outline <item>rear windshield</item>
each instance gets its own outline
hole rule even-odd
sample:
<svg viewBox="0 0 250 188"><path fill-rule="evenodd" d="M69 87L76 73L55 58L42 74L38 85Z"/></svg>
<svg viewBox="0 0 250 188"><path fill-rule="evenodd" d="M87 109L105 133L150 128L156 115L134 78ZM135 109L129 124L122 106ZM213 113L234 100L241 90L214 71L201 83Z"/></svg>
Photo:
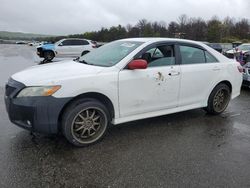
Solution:
<svg viewBox="0 0 250 188"><path fill-rule="evenodd" d="M99 48L96 49L83 56L79 59L79 63L80 62L92 65L107 67L110 67L116 64L124 58L138 47L143 44L143 42L133 41L116 41L104 45Z"/></svg>

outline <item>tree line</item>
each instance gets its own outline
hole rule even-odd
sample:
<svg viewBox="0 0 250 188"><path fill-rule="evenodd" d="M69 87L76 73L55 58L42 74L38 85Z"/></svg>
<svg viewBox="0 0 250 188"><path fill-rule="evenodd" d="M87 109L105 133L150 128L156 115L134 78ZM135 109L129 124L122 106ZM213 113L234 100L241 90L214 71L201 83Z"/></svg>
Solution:
<svg viewBox="0 0 250 188"><path fill-rule="evenodd" d="M77 34L65 36L50 37L41 39L54 42L64 38L83 38L90 39L96 41L107 42L115 40L124 38L139 37L159 37L182 38L189 39L198 41L219 42L229 42L229 43L237 41L247 42L250 41L250 35L249 31L250 27L249 20L245 18L238 20L234 19L236 18L227 17L222 20L215 16L210 19L206 21L203 18L189 17L186 15L182 15L178 17L177 21L172 21L167 24L163 21L159 22L150 22L145 19L139 20L137 24L133 25L129 24L127 26L123 26L119 25L108 28L102 28L98 31L86 32L82 34Z"/></svg>

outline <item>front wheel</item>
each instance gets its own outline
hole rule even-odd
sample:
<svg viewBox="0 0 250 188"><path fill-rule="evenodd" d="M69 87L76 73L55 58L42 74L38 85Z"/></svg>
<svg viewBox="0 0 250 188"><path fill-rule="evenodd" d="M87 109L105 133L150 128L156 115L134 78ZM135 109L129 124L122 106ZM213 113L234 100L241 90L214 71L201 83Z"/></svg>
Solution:
<svg viewBox="0 0 250 188"><path fill-rule="evenodd" d="M79 101L69 107L64 114L62 121L62 130L64 135L69 142L76 146L81 147L96 143L98 141L104 136L108 126L109 122L109 114L107 108L103 104L98 101L94 100L85 101L79 102Z"/></svg>
<svg viewBox="0 0 250 188"><path fill-rule="evenodd" d="M44 60L48 61L52 61L52 60L55 56L53 52L51 51L45 51L44 54Z"/></svg>
<svg viewBox="0 0 250 188"><path fill-rule="evenodd" d="M204 109L209 113L215 115L222 113L227 107L229 103L231 96L230 88L225 84L222 83L222 84L217 85L213 90L210 95L208 101L208 106Z"/></svg>

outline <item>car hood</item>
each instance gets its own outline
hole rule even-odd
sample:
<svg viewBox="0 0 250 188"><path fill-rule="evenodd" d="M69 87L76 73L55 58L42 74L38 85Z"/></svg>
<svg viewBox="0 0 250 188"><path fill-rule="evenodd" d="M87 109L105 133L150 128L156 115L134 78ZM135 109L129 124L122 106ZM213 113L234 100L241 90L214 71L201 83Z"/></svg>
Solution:
<svg viewBox="0 0 250 188"><path fill-rule="evenodd" d="M41 45L36 48L43 48L45 50L54 50L55 49L55 45L53 44L43 44L45 45Z"/></svg>
<svg viewBox="0 0 250 188"><path fill-rule="evenodd" d="M54 63L43 65L37 65L29 68L17 73L12 76L13 79L22 83L26 85L26 86L50 84L54 84L60 82L61 80L79 77L80 76L84 77L98 74L104 70L105 68L103 67L88 65L81 63L73 61L65 61L63 62Z"/></svg>

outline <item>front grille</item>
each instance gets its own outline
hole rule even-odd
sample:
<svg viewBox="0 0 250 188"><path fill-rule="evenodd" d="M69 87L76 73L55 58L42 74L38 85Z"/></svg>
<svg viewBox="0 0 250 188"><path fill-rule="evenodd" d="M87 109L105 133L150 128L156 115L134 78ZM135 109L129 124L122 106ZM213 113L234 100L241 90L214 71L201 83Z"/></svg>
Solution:
<svg viewBox="0 0 250 188"><path fill-rule="evenodd" d="M9 97L16 89L17 88L7 85L5 87L5 95Z"/></svg>
<svg viewBox="0 0 250 188"><path fill-rule="evenodd" d="M37 47L37 52L39 52L41 54L43 50L40 46L38 49Z"/></svg>

